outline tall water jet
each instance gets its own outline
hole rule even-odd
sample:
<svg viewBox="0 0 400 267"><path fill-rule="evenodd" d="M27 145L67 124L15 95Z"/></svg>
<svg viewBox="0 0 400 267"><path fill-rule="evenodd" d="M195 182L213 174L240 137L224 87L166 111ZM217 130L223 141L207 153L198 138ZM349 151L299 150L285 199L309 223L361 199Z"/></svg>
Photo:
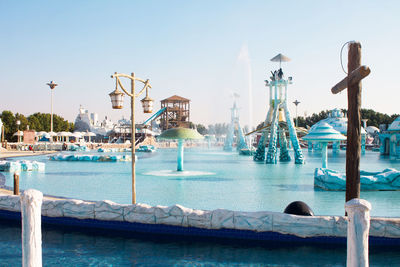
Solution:
<svg viewBox="0 0 400 267"><path fill-rule="evenodd" d="M248 48L247 44L244 44L241 48L241 49L238 56L238 60L239 62L243 62L247 72L247 79L248 93L249 101L248 99L249 111L249 129L251 129L253 125L253 99L252 78L252 72L249 54Z"/></svg>

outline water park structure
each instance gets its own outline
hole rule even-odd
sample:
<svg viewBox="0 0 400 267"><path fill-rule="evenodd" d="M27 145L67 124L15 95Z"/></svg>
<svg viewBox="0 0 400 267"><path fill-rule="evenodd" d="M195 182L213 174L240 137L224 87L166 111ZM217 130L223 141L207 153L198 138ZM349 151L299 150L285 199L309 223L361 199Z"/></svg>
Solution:
<svg viewBox="0 0 400 267"><path fill-rule="evenodd" d="M288 143L286 137L286 132L281 123L286 123L291 143L294 151L295 161L296 164L304 164L304 158L297 135L293 120L287 107L288 89L288 85L292 83L292 77L284 78L284 74L281 67L281 62L290 60L289 58L281 54L276 55L271 61L280 62L280 67L278 71L271 72L272 74L270 80L265 80L266 86L269 86L269 109L263 127L258 131L262 131L262 135L258 142L257 149L253 158L256 161L264 161L269 164L277 164L277 149L278 141L279 139L280 153L279 161L286 162L291 160L288 150ZM265 157L265 149L268 139L269 138L267 155Z"/></svg>
<svg viewBox="0 0 400 267"><path fill-rule="evenodd" d="M386 130L379 134L380 142L381 143L380 152L383 155L389 155L391 160L392 159L400 159L400 117L397 117L389 126Z"/></svg>
<svg viewBox="0 0 400 267"><path fill-rule="evenodd" d="M236 102L236 98L240 96L238 94L234 94L233 97L234 97L234 101L233 106L231 109L231 121L228 130L227 136L224 145L224 151L232 151L234 142L236 142L236 150L240 153L247 153L244 151L249 151L249 148L245 140L242 128L241 128L239 120L239 114Z"/></svg>
<svg viewBox="0 0 400 267"><path fill-rule="evenodd" d="M190 122L190 100L180 96L174 95L161 101L161 109L165 108L161 115L160 122L160 127L162 131L173 128L183 127L184 128L189 128Z"/></svg>

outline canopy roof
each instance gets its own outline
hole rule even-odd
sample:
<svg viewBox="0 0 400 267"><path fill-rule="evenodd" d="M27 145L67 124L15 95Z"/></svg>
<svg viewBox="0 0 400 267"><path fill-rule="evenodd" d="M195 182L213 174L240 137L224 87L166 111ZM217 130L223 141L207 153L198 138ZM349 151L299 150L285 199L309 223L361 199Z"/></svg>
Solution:
<svg viewBox="0 0 400 267"><path fill-rule="evenodd" d="M346 137L340 133L341 132L335 130L331 125L325 122L321 122L311 131L305 136L304 135L303 140L312 141L328 142L335 141L346 140Z"/></svg>
<svg viewBox="0 0 400 267"><path fill-rule="evenodd" d="M279 54L271 59L271 61L276 62L287 62L291 60L291 59L285 56L280 53Z"/></svg>
<svg viewBox="0 0 400 267"><path fill-rule="evenodd" d="M388 131L400 131L400 116L398 117L392 122L388 128Z"/></svg>
<svg viewBox="0 0 400 267"><path fill-rule="evenodd" d="M187 128L174 128L164 131L159 137L159 138L168 139L203 139L204 137L195 130Z"/></svg>
<svg viewBox="0 0 400 267"><path fill-rule="evenodd" d="M161 100L161 102L170 101L184 101L189 102L190 100L177 95L174 95L170 97L163 100Z"/></svg>

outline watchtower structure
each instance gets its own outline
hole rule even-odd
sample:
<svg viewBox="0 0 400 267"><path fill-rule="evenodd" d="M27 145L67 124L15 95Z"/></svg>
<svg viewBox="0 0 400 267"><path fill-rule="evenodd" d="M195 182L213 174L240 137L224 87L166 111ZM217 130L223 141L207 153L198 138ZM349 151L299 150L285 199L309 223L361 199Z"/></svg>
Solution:
<svg viewBox="0 0 400 267"><path fill-rule="evenodd" d="M283 162L292 160L288 152L288 142L286 137L285 130L281 127L280 122L286 122L291 143L294 151L295 161L296 164L304 164L304 159L300 145L298 140L295 126L287 106L288 92L288 85L292 83L292 76L285 80L281 65L281 61L289 61L290 59L280 54L270 60L273 61L280 61L280 69L271 73L270 81L265 79L266 85L270 89L269 108L263 129L269 128L269 142L267 155L265 155L265 149L268 138L268 133L265 129L258 143L258 147L254 156L254 161L264 161L269 164L277 164L277 146L279 140L280 154L279 160Z"/></svg>
<svg viewBox="0 0 400 267"><path fill-rule="evenodd" d="M162 131L172 128L182 127L185 128L189 128L190 120L190 100L176 95L175 95L161 101L161 109L165 107L165 111L161 114L160 123L160 127Z"/></svg>

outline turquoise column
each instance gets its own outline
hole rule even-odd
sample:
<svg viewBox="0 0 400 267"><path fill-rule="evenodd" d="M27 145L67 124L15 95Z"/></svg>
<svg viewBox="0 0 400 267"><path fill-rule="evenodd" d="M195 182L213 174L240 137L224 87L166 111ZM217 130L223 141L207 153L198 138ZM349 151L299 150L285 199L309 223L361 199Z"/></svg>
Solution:
<svg viewBox="0 0 400 267"><path fill-rule="evenodd" d="M183 139L179 139L178 141L177 164L177 171L183 171L183 166L184 152L184 148L183 144L184 140Z"/></svg>
<svg viewBox="0 0 400 267"><path fill-rule="evenodd" d="M265 132L264 131L260 139L259 140L256 152L255 153L253 159L255 161L264 161L265 159L265 148L266 144L265 142L267 138L266 135L268 134Z"/></svg>
<svg viewBox="0 0 400 267"><path fill-rule="evenodd" d="M280 129L279 134L280 152L280 159L278 159L282 162L288 162L292 159L291 158L288 151L288 143L286 137L285 131L282 129Z"/></svg>
<svg viewBox="0 0 400 267"><path fill-rule="evenodd" d="M290 138L293 146L295 157L295 164L304 164L305 160L298 140L297 135L292 118L291 118L289 110L288 110L286 102L285 103L284 105L286 120L289 131Z"/></svg>
<svg viewBox="0 0 400 267"><path fill-rule="evenodd" d="M324 142L322 144L322 168L327 168L328 164L327 155L327 144L328 143Z"/></svg>
<svg viewBox="0 0 400 267"><path fill-rule="evenodd" d="M238 129L239 141L237 146L237 150L239 151L243 149L249 149L244 137L243 131L241 127L240 126L239 122L236 124L238 125Z"/></svg>
<svg viewBox="0 0 400 267"><path fill-rule="evenodd" d="M268 150L266 158L266 163L271 164L276 164L276 154L277 134L277 130L278 124L277 120L278 115L279 105L276 101L274 104L274 111L272 121L270 128L270 137L269 141Z"/></svg>

